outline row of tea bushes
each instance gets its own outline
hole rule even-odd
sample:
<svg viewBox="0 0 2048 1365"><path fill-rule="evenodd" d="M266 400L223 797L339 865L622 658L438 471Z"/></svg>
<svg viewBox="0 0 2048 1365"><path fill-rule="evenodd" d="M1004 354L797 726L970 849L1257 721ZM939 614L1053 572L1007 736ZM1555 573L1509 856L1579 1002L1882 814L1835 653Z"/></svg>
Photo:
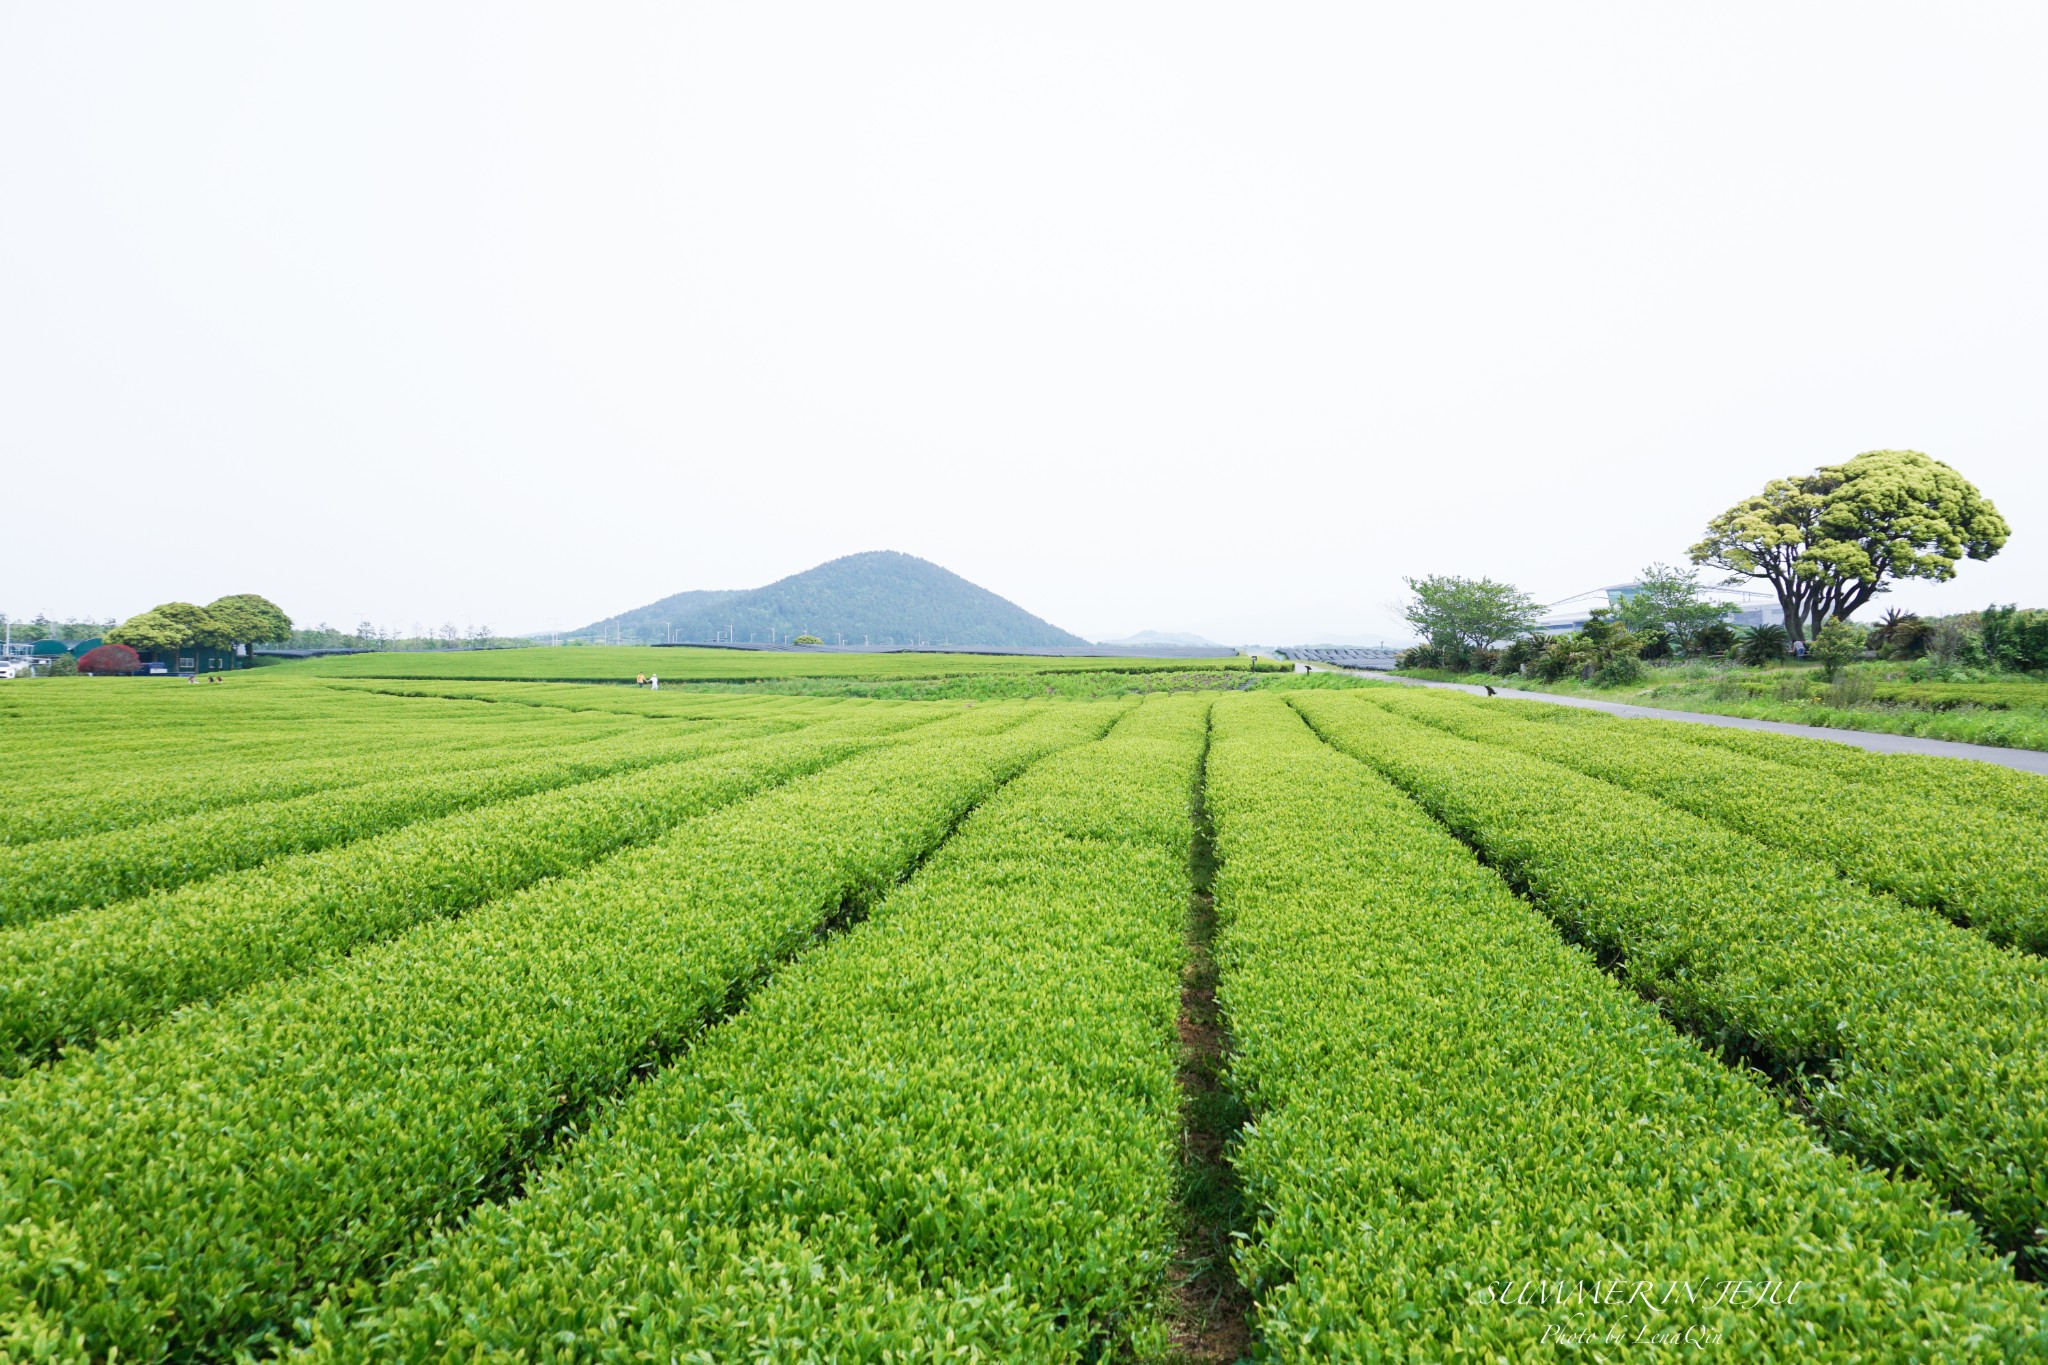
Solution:
<svg viewBox="0 0 2048 1365"><path fill-rule="evenodd" d="M1612 980L1437 824L1371 769L1330 749L1279 702L1252 698L1218 704L1206 795L1218 842L1219 992L1236 1042L1231 1074L1253 1116L1234 1160L1259 1220L1239 1259L1268 1359L1522 1359L1567 1352L1558 1330L1583 1333L1618 1358L1881 1360L1911 1342L1922 1360L2002 1361L2048 1354L2040 1293L2017 1282L1971 1227L1916 1182L1892 1181L1827 1152L1756 1083L1710 1058ZM1776 1282L1775 1304L1723 1291L1733 1281Z"/></svg>
<svg viewBox="0 0 2048 1365"><path fill-rule="evenodd" d="M425 819L685 757L728 743L734 728L676 730L646 726L580 745L450 755L447 762L422 774L349 784L278 801L262 801L68 839L49 840L0 850L0 927L24 924L257 865L270 859L344 844Z"/></svg>
<svg viewBox="0 0 2048 1365"><path fill-rule="evenodd" d="M1368 695L1375 705L1467 738L1532 755L1663 801L1794 854L1810 858L1872 887L1982 931L1995 943L2048 953L2048 841L2002 812L1853 781L1733 751L1696 745L1631 721L1602 726L1542 724L1458 694L1374 688Z"/></svg>
<svg viewBox="0 0 2048 1365"><path fill-rule="evenodd" d="M658 836L686 819L884 743L903 740L937 714L921 708L827 712L815 725L791 734L747 741L748 727L699 739L688 748L696 755L421 822L353 844L294 857L99 909L0 932L0 1074L15 1074L68 1049L154 1022L177 1008L272 978L299 973L432 919L451 916Z"/></svg>
<svg viewBox="0 0 2048 1365"><path fill-rule="evenodd" d="M1204 702L1154 698L1103 740L1047 759L973 814L956 837L854 932L794 965L658 1079L638 1091L521 1199L478 1211L463 1228L435 1240L378 1291L328 1305L307 1360L449 1362L479 1359L1045 1361L1152 1356L1162 1344L1155 1303L1172 1239L1177 1112L1175 1021L1189 891L1189 798L1203 744Z"/></svg>
<svg viewBox="0 0 2048 1365"><path fill-rule="evenodd" d="M2048 1081L2048 962L1995 948L1975 933L1837 878L1832 872L1657 801L1533 757L1459 738L1393 714L1357 694L1298 694L1291 701L1328 741L1384 773L1481 855L1570 934L1613 962L1626 982L1723 1055L1760 1066L1780 1079L1835 1145L1880 1167L1917 1173L1978 1220L1995 1244L2041 1270L2048 1216Z"/></svg>
<svg viewBox="0 0 2048 1365"><path fill-rule="evenodd" d="M684 825L664 839L450 921L435 921L314 974L258 986L14 1080L0 1096L0 1355L71 1351L151 1362L267 1350L331 1288L371 1274L440 1222L517 1190L534 1156L571 1137L589 1112L691 1042L849 906L876 899L1003 782L1043 755L1101 733L1117 715L1112 707L989 708L935 725L920 741L865 755Z"/></svg>

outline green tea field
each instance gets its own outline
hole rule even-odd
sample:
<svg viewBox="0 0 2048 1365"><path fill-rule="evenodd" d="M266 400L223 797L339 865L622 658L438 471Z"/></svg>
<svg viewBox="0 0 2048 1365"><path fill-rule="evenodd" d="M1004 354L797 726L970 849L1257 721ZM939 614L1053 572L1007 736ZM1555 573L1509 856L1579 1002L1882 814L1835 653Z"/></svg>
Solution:
<svg viewBox="0 0 2048 1365"><path fill-rule="evenodd" d="M1249 661L818 656L595 648L314 660L230 674L222 685L67 677L10 684L0 715L0 1361L397 1361L2048 1361L2048 780L1986 764L1250 668ZM660 670L662 690L616 685Z"/></svg>

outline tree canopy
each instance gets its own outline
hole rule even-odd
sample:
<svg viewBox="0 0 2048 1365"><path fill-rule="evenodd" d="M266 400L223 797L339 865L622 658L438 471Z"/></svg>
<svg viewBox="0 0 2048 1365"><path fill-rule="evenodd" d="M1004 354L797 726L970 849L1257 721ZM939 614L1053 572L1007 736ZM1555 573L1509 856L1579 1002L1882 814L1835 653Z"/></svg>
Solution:
<svg viewBox="0 0 2048 1365"><path fill-rule="evenodd" d="M293 624L290 618L272 602L258 594L236 594L218 599L204 609L229 633L233 643L251 644L287 641L292 634Z"/></svg>
<svg viewBox="0 0 2048 1365"><path fill-rule="evenodd" d="M136 650L128 645L113 643L98 646L88 651L78 660L77 667L79 673L125 675L137 672L140 666Z"/></svg>
<svg viewBox="0 0 2048 1365"><path fill-rule="evenodd" d="M1989 499L1952 467L1914 450L1879 450L1804 475L1770 481L1763 490L1712 519L1705 539L1690 548L1691 560L1768 581L1779 599L1789 635L1805 640L1829 619L1845 619L1900 578L1953 579L1959 559L1988 560L2004 546L2010 529Z"/></svg>
<svg viewBox="0 0 2048 1365"><path fill-rule="evenodd" d="M155 652L168 652L187 647L229 648L234 642L233 634L206 609L188 602L171 602L161 604L122 623L106 635L107 641L127 644L139 650Z"/></svg>
<svg viewBox="0 0 2048 1365"><path fill-rule="evenodd" d="M1738 609L1732 604L1711 601L1701 596L1697 569L1681 569L1655 562L1641 571L1636 590L1621 603L1615 615L1632 632L1667 635L1685 655L1696 653L1701 636Z"/></svg>
<svg viewBox="0 0 2048 1365"><path fill-rule="evenodd" d="M1403 615L1433 647L1448 660L1467 661L1473 652L1488 649L1533 627L1542 607L1514 586L1487 578L1471 579L1452 575L1404 579L1413 596Z"/></svg>

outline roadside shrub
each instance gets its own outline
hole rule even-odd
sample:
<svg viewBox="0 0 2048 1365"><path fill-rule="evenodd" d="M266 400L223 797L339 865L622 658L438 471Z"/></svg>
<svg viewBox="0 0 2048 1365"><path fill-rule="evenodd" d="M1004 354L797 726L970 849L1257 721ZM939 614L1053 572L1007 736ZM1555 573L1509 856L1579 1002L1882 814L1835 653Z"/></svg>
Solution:
<svg viewBox="0 0 2048 1365"><path fill-rule="evenodd" d="M1400 652L1396 657L1396 666L1403 669L1439 669L1448 667L1442 653L1434 644L1422 643Z"/></svg>
<svg viewBox="0 0 2048 1365"><path fill-rule="evenodd" d="M792 643L796 645L818 645L823 643L820 637L808 634L804 634L794 637Z"/></svg>
<svg viewBox="0 0 2048 1365"><path fill-rule="evenodd" d="M2036 610L2020 611L2013 603L2004 607L1990 606L1979 614L1981 643L1987 660L1995 665L2022 671L2048 667L2048 611Z"/></svg>
<svg viewBox="0 0 2048 1365"><path fill-rule="evenodd" d="M1632 685L1641 682L1645 675L1645 668L1636 656L1625 654L1615 654L1599 667L1593 679L1595 685L1607 687Z"/></svg>
<svg viewBox="0 0 2048 1365"><path fill-rule="evenodd" d="M1549 642L1548 637L1532 633L1515 639L1499 654L1497 671L1504 674L1525 672L1538 659Z"/></svg>
<svg viewBox="0 0 2048 1365"><path fill-rule="evenodd" d="M1981 639L1968 618L1948 617L1934 622L1929 631L1925 646L1926 658L1936 666L1961 666L1967 668L1981 668L1990 662Z"/></svg>
<svg viewBox="0 0 2048 1365"><path fill-rule="evenodd" d="M1902 660L1916 657L1923 652L1930 632L1930 627L1916 615L1895 608L1887 611L1867 637L1867 644L1883 657Z"/></svg>
<svg viewBox="0 0 2048 1365"><path fill-rule="evenodd" d="M1740 636L1737 651L1738 660L1747 665L1760 667L1783 660L1789 646L1789 637L1785 627L1768 623L1746 629Z"/></svg>
<svg viewBox="0 0 2048 1365"><path fill-rule="evenodd" d="M1826 701L1829 706L1843 708L1870 705L1876 699L1877 685L1871 674L1846 668L1838 674L1826 691Z"/></svg>
<svg viewBox="0 0 2048 1365"><path fill-rule="evenodd" d="M1532 670L1544 681L1557 681L1576 671L1578 667L1577 651L1572 637L1559 637L1550 641L1532 663Z"/></svg>
<svg viewBox="0 0 2048 1365"><path fill-rule="evenodd" d="M1725 655L1736 644L1736 634L1733 628L1722 622L1708 626L1695 635L1689 653L1690 657L1709 657Z"/></svg>
<svg viewBox="0 0 2048 1365"><path fill-rule="evenodd" d="M1794 702L1806 700L1809 690L1809 678L1804 671L1792 672L1788 671L1777 679L1775 686L1775 698L1781 702Z"/></svg>

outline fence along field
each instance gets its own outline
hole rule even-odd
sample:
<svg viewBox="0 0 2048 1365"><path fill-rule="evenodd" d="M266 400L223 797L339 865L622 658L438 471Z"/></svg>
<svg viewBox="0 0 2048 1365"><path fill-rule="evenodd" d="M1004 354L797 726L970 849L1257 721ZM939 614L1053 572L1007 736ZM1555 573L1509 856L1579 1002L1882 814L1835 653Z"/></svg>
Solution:
<svg viewBox="0 0 2048 1365"><path fill-rule="evenodd" d="M0 1359L543 1358L968 1354L1003 1360L1173 1359L1167 1267L1186 1223L1176 1027L1198 799L1216 823L1219 996L1231 1033L1227 1075L1252 1117L1227 1156L1249 1199L1236 1260L1261 1358L1566 1358L1518 1282L1769 1279L1812 1286L1790 1304L1635 1307L1629 1331L1718 1333L1711 1346L1647 1342L1616 1358L2048 1360L2043 1294L2045 960L2026 951L2041 780L1973 765L1875 757L1829 744L1374 689L1011 702L843 700L494 680L325 678L291 665L212 688L61 679L6 694L0 752L49 754L7 816L0 918ZM1015 692L1046 660L983 660L986 697ZM1862 818L1942 843L1917 859L1854 831Z"/></svg>

